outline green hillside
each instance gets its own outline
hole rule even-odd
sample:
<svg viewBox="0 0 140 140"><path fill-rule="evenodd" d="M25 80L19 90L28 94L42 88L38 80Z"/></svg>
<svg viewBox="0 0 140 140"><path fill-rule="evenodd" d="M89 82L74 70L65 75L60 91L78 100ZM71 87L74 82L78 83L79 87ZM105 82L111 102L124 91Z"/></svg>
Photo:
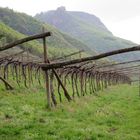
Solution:
<svg viewBox="0 0 140 140"><path fill-rule="evenodd" d="M133 46L135 44L130 41L125 40L114 36L106 27L101 21L99 18L94 15L82 12L78 12L66 11L64 7L61 7L56 10L45 12L41 12L41 13L36 15L35 17L39 20L50 24L54 26L60 30L67 33L72 36L78 39L84 43L87 44L90 49L95 50L100 53L109 51ZM139 53L134 55L134 53L132 53L125 55L121 56L117 56L113 57L112 58L116 60L138 59L139 55Z"/></svg>
<svg viewBox="0 0 140 140"><path fill-rule="evenodd" d="M13 33L15 29L16 31L14 32L18 33L18 35L17 35L14 33L12 39L12 33L9 34L10 31L11 33L11 29L9 32L7 30L7 35L10 36L10 40L8 36L8 40L10 43L10 41L21 37L21 33L23 37L23 35L24 33L24 36L27 35L37 34L42 32L42 28L45 27L46 30L51 31L53 35L51 37L47 38L47 43L49 47L49 54L52 56L58 56L79 50L83 49L88 52L85 53L89 53L94 54L96 53L90 49L83 43L66 34L59 31L59 30L52 26L47 24L44 24L38 21L32 17L27 15L23 13L19 13L14 11L7 8L0 8L0 21L6 25L7 26L11 27L13 29ZM42 48L37 46L41 46L41 44L40 43L36 41L36 44L34 44L35 48L36 51L40 53L40 50L42 53ZM15 38L15 36L18 36L18 37ZM20 37L19 37L19 33L20 33Z"/></svg>
<svg viewBox="0 0 140 140"><path fill-rule="evenodd" d="M3 39L4 38L2 42L1 40L1 45L3 45L7 43L9 43L22 38L26 37L25 35L18 32L14 30L8 26L1 22L0 23L0 34L3 35ZM29 42L25 44L23 44L19 47L24 50L25 50L27 49L34 54L38 55L42 55L40 54L44 51L43 50L40 46L41 45L40 43L36 41L31 41L33 42Z"/></svg>
<svg viewBox="0 0 140 140"><path fill-rule="evenodd" d="M1 46L19 39L26 37L27 35L22 34L17 31L14 30L10 27L1 22L0 23L0 29L1 33L3 36L3 38L1 38ZM20 50L17 48L21 48L19 49L23 50L27 51L27 49L30 53L35 55L38 56L42 57L43 51L43 47L41 43L42 42L36 41L32 41L21 45L17 47L16 48L18 49L10 49L9 51L9 55L17 52L18 51ZM56 40L52 42L51 41L47 41L47 42L49 46L49 56L52 57L70 52L75 51L77 51L77 49L68 48L62 49L64 50L60 50L54 46L58 44L56 42L59 40ZM67 44L65 40L63 41L62 39L62 43L59 44L61 45L63 43ZM57 39L56 37L58 36L56 36L55 39ZM64 47L63 45L62 48ZM3 53L2 51L1 54Z"/></svg>

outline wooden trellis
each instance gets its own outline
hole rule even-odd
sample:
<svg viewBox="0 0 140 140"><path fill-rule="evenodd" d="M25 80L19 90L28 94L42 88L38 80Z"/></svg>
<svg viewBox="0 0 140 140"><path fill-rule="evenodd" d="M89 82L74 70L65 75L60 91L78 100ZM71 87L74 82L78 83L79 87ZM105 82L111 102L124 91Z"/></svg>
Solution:
<svg viewBox="0 0 140 140"><path fill-rule="evenodd" d="M129 74L135 70L140 65L135 66L120 68L113 67L120 64L98 65L92 62L98 60L105 57L132 51L140 51L140 46L135 46L135 47L112 51L94 56L83 58L81 58L81 53L83 50L71 54L66 56L66 57L62 57L58 58L56 62L48 60L47 50L46 37L51 36L51 32L44 32L46 33L39 34L21 39L7 45L0 47L0 51L2 51L16 46L17 45L36 39L43 39L44 55L44 63L32 62L27 61L27 62L20 60L14 58L17 57L24 52L22 52L6 57L0 58L0 72L1 74L0 79L4 82L7 89L13 89L13 87L7 82L9 73L9 68L12 73L13 79L15 79L18 85L23 81L25 86L28 87L28 84L34 83L33 81L34 79L41 83L40 78L42 74L42 69L45 73L46 85L47 104L48 108L51 108L52 105L56 106L58 102L62 102L64 97L69 101L73 100L77 95L77 97L84 96L88 94L97 94L97 91L102 90L110 85L114 85L124 83L131 84L131 80ZM72 55L79 54L80 59L70 60L64 61L64 58L68 57ZM68 88L73 89L71 94L68 92ZM131 63L135 61L131 61L129 62L123 62L119 64ZM104 68L107 67L108 69Z"/></svg>

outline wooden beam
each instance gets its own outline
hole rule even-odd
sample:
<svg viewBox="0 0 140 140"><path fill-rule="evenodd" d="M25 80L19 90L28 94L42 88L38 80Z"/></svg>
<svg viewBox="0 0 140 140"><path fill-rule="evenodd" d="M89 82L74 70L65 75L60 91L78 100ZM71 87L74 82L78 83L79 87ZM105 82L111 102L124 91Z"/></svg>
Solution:
<svg viewBox="0 0 140 140"><path fill-rule="evenodd" d="M123 70L127 70L127 71L134 68L139 68L140 66L140 65L135 65L137 66L131 66L119 68L116 67L115 69L113 66L113 70L111 67L109 70L100 70L100 72L114 72L115 71L116 72L120 70L123 71Z"/></svg>
<svg viewBox="0 0 140 140"><path fill-rule="evenodd" d="M62 62L49 64L45 65L47 64L41 64L42 69L45 69L43 70L48 69L57 68L61 68L65 66L79 63L87 61L96 60L110 56L118 54L119 54L135 51L140 51L140 45L137 46L136 46L129 48L121 49L117 50L104 53L94 56L87 57L79 59L77 59L69 61Z"/></svg>
<svg viewBox="0 0 140 140"><path fill-rule="evenodd" d="M74 52L70 54L66 55L56 58L55 58L49 61L56 61L62 59L66 59L64 58L70 57L74 55L76 55L80 53L84 52L84 50L79 50L81 51Z"/></svg>
<svg viewBox="0 0 140 140"><path fill-rule="evenodd" d="M0 77L0 80L3 81L8 91L9 90L13 90L14 89L4 78Z"/></svg>
<svg viewBox="0 0 140 140"><path fill-rule="evenodd" d="M63 84L56 71L54 70L56 69L52 69L52 71L54 74L57 80L61 86L64 91L64 94L68 101L70 102L72 100L69 94L68 93L68 92ZM50 65L50 63L49 58L48 60L47 60ZM46 69L45 71L47 71Z"/></svg>
<svg viewBox="0 0 140 140"><path fill-rule="evenodd" d="M60 79L58 75L54 69L52 69L52 70L56 77L61 86L64 91L64 93L68 101L71 101L72 100L68 93L68 92L63 84Z"/></svg>
<svg viewBox="0 0 140 140"><path fill-rule="evenodd" d="M133 60L131 61L127 61L119 63L112 63L111 65L111 63L104 65L98 66L97 64L96 68L100 68L111 67L121 65L132 63L136 62L140 62L140 60Z"/></svg>
<svg viewBox="0 0 140 140"><path fill-rule="evenodd" d="M26 42L31 41L37 39L43 38L46 37L51 36L51 32L46 32L44 33L38 34L27 37L24 38L13 42L4 46L0 47L0 51L3 51L11 48Z"/></svg>

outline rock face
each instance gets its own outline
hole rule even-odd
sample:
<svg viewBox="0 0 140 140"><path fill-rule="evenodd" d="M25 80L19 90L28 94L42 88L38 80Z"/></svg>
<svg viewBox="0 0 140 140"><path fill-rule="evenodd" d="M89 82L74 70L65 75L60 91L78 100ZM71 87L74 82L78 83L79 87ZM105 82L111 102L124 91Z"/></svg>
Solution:
<svg viewBox="0 0 140 140"><path fill-rule="evenodd" d="M60 7L59 8L58 6L57 11L62 12L66 11L66 8L63 6Z"/></svg>
<svg viewBox="0 0 140 140"><path fill-rule="evenodd" d="M59 7L55 10L53 10L46 12L40 12L42 13L36 15L35 18L43 22L48 23L54 26L58 29L64 32L81 41L86 44L89 48L100 53L113 50L118 49L129 47L130 47L136 44L133 42L116 37L112 34L98 17L94 15L83 12L71 11L67 11L65 7L61 6L63 7ZM112 58L116 60L122 60L127 59L125 60L132 59L138 59L139 55L138 53L130 53L128 54L120 55L113 57Z"/></svg>
<svg viewBox="0 0 140 140"><path fill-rule="evenodd" d="M41 13L36 15L35 17L40 20L47 23L51 24L65 32L65 31L69 29L69 30L73 31L73 30L68 28L68 26L71 28L76 28L79 24L79 28L80 28L80 24L84 24L86 25L88 23L92 25L90 26L97 26L95 27L99 29L97 30L103 30L103 31L111 34L111 33L106 27L100 20L99 18L94 15L93 15L86 13L82 12L78 12L66 11L66 8L62 6L60 7L59 7L55 10L50 11L46 12L41 12Z"/></svg>

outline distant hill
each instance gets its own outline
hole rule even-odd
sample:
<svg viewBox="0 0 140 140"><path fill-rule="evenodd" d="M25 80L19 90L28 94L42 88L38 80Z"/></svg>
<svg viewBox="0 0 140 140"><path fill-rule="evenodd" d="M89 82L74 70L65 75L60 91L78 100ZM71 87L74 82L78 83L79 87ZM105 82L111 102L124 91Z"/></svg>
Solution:
<svg viewBox="0 0 140 140"><path fill-rule="evenodd" d="M40 14L36 14L35 18L39 20L40 21L50 24L54 26L58 29L74 37L79 40L85 44L91 49L100 53L109 51L133 46L136 44L130 41L119 38L114 36L101 21L99 18L94 15L88 14L89 13L80 12L66 11L65 7L60 7L56 10L54 10L46 12L41 12ZM114 57L110 57L116 60L134 59L138 59L139 55L138 53L127 53L129 54L119 55Z"/></svg>
<svg viewBox="0 0 140 140"><path fill-rule="evenodd" d="M86 51L87 51L86 54L90 52L92 55L96 53L93 51L91 51L91 49L83 43L73 37L70 36L60 31L54 27L50 25L42 23L43 22L38 21L34 18L23 13L16 12L10 9L6 8L0 8L0 27L1 35L5 35L7 42L10 42L24 37L28 35L31 35L41 33L43 27L47 29L45 30L51 31L53 35L51 37L47 38L47 43L49 47L49 53L51 57L57 57L61 55L67 54L83 49ZM39 44L42 42L34 41L33 42L25 44L26 45L20 45L24 47L23 48L29 44L33 44L29 47L31 51L32 52L40 56L41 56L43 50L42 49L42 44ZM32 51L31 49L32 47Z"/></svg>

